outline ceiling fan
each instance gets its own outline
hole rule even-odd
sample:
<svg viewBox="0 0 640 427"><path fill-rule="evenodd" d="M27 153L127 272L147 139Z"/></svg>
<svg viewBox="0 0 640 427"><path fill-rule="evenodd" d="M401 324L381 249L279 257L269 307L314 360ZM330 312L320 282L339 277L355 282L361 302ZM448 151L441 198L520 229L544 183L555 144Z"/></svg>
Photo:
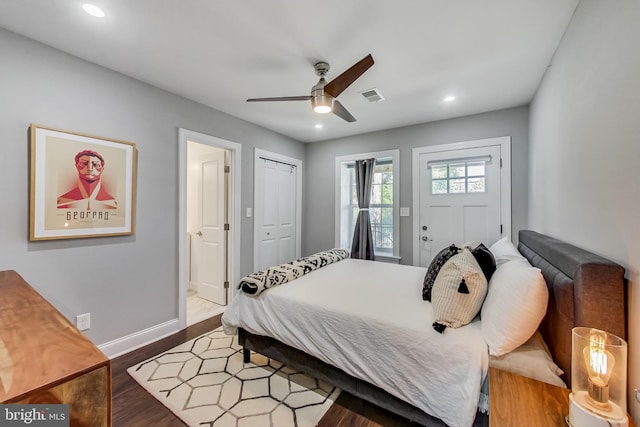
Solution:
<svg viewBox="0 0 640 427"><path fill-rule="evenodd" d="M329 70L329 64L325 62L319 62L314 65L316 73L320 78L317 84L312 87L311 91L311 95L305 96L270 97L268 98L255 98L247 99L247 102L286 101L311 101L312 107L315 112L323 114L331 112L348 122L357 121L336 98L349 86L370 68L374 63L373 57L369 54L364 58L356 63L329 83L326 82L325 77Z"/></svg>

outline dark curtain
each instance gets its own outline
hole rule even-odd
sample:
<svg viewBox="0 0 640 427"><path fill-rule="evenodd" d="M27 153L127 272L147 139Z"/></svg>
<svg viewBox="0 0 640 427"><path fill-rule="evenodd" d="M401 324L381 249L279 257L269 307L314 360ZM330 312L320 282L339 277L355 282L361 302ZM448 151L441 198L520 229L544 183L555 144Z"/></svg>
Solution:
<svg viewBox="0 0 640 427"><path fill-rule="evenodd" d="M370 198L375 160L373 157L372 159L358 160L355 163L355 173L359 211L354 231L351 249L351 258L370 260L374 260L374 248L369 211Z"/></svg>

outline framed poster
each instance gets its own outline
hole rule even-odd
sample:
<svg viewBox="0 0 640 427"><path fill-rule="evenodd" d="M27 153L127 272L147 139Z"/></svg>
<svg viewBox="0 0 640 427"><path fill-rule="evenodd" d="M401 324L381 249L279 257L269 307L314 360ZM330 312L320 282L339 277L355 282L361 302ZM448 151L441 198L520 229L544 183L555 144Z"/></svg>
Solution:
<svg viewBox="0 0 640 427"><path fill-rule="evenodd" d="M108 236L134 234L136 165L136 144L40 126L32 124L30 128L30 240L43 240Z"/></svg>

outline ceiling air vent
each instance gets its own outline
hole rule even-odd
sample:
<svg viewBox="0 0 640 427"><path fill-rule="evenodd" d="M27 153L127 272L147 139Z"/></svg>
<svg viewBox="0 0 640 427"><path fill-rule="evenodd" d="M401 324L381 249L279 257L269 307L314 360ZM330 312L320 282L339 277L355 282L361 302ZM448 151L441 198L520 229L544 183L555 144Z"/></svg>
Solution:
<svg viewBox="0 0 640 427"><path fill-rule="evenodd" d="M377 102L385 99L377 88L373 88L360 92L362 96L370 102Z"/></svg>

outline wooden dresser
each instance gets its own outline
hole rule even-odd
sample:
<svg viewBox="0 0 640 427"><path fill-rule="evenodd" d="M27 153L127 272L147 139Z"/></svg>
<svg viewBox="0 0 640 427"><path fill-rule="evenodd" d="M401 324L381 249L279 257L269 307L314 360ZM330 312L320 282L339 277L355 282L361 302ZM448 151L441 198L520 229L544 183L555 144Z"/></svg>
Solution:
<svg viewBox="0 0 640 427"><path fill-rule="evenodd" d="M70 426L75 427L111 427L111 368L109 359L72 324L14 271L0 271L0 403L69 404L70 414Z"/></svg>

